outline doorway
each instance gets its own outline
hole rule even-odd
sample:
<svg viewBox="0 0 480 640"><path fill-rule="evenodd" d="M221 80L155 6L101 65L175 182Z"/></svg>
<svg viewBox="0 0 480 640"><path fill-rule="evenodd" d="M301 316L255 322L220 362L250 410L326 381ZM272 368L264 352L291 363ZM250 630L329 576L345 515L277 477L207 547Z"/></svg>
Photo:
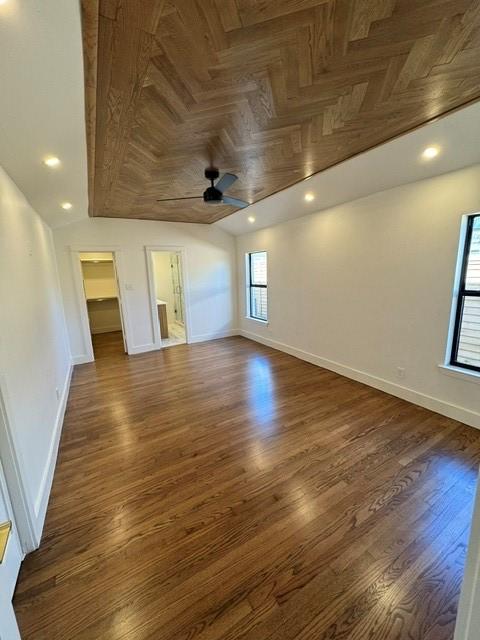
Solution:
<svg viewBox="0 0 480 640"><path fill-rule="evenodd" d="M127 353L127 346L124 327L121 298L114 252L79 252L83 289L88 319L88 323L94 359L101 357Z"/></svg>
<svg viewBox="0 0 480 640"><path fill-rule="evenodd" d="M22 559L22 554L5 477L4 478L2 465L0 460L0 622L0 640L20 640L20 635L18 629L12 604L12 599Z"/></svg>
<svg viewBox="0 0 480 640"><path fill-rule="evenodd" d="M147 250L149 273L154 341L160 348L184 344L188 341L187 314L185 298L184 273L184 255L182 250L170 249L151 249Z"/></svg>

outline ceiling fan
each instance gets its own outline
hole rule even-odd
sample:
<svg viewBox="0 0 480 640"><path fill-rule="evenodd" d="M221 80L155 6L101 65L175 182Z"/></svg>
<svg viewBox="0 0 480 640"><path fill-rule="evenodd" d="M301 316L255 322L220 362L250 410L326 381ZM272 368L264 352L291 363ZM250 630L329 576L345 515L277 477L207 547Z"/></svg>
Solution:
<svg viewBox="0 0 480 640"><path fill-rule="evenodd" d="M157 202L161 202L192 199L202 199L207 204L212 205L225 204L232 205L239 208L246 208L251 203L229 196L223 194L227 191L238 178L235 174L225 173L215 185L214 182L219 176L219 170L210 166L210 168L205 169L205 178L211 182L211 185L204 191L203 196L193 196L176 198L158 199Z"/></svg>

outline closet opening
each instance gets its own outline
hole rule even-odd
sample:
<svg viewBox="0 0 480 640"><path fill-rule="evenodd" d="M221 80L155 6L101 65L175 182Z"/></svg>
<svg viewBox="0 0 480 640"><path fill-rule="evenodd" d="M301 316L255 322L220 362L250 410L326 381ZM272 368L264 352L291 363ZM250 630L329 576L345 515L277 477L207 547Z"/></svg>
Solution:
<svg viewBox="0 0 480 640"><path fill-rule="evenodd" d="M188 342L187 313L186 309L184 285L184 262L183 251L170 249L166 250L148 249L147 254L149 273L154 341L159 348L175 346Z"/></svg>
<svg viewBox="0 0 480 640"><path fill-rule="evenodd" d="M115 261L115 256L113 252L80 252L79 254L83 283L83 287L88 317L88 321L94 355L95 359L107 355L128 353L123 322L122 305Z"/></svg>

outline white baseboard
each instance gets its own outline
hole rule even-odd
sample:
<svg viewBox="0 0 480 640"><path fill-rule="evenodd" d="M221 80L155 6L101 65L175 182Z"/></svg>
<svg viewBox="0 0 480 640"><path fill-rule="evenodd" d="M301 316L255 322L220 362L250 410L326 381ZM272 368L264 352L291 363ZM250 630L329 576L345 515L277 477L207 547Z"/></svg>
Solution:
<svg viewBox="0 0 480 640"><path fill-rule="evenodd" d="M257 342L284 352L315 365L335 372L341 375L365 384L415 404L464 423L470 426L480 429L480 414L475 412L414 390L362 371L355 369L343 364L323 358L319 356L245 330L240 330L240 335Z"/></svg>
<svg viewBox="0 0 480 640"><path fill-rule="evenodd" d="M222 332L218 332L194 336L188 339L189 344L224 338L239 335L239 331L236 329ZM134 346L129 348L128 355L134 355L159 350L163 347L154 343L148 343L146 344ZM72 358L72 362L74 365L87 363L94 361L86 355L79 355Z"/></svg>
<svg viewBox="0 0 480 640"><path fill-rule="evenodd" d="M213 340L240 335L238 329L233 329L235 330L230 330L221 332L217 332L205 334L194 336L189 337L188 343L190 344Z"/></svg>
<svg viewBox="0 0 480 640"><path fill-rule="evenodd" d="M93 362L93 359L87 355L83 355L73 356L72 359L72 365L76 365L83 364L91 362Z"/></svg>
<svg viewBox="0 0 480 640"><path fill-rule="evenodd" d="M39 545L40 542L46 513L55 469L59 445L68 398L73 368L73 364L71 364L68 371L61 394L59 402L51 441L47 460L41 480L37 497L34 504L34 512L36 520L35 526Z"/></svg>
<svg viewBox="0 0 480 640"><path fill-rule="evenodd" d="M156 350L160 350L158 349L162 348L154 343L149 343L147 344L141 345L130 347L129 347L128 351L128 355L133 355L152 351Z"/></svg>
<svg viewBox="0 0 480 640"><path fill-rule="evenodd" d="M91 333L95 335L100 334L112 332L121 331L122 329L121 324L120 326L114 325L110 326L104 327L99 328L91 329Z"/></svg>
<svg viewBox="0 0 480 640"><path fill-rule="evenodd" d="M161 348L152 343L148 343L150 344L141 345L129 348L128 355L133 355L151 351ZM72 358L72 364L75 365L83 364L93 362L96 360L85 354L74 356Z"/></svg>

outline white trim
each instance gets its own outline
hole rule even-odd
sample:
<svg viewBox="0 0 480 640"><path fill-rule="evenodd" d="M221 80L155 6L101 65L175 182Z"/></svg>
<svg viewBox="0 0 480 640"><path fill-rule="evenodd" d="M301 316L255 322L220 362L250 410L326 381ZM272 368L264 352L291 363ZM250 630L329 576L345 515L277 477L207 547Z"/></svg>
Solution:
<svg viewBox="0 0 480 640"><path fill-rule="evenodd" d="M160 348L154 343L149 343L147 344L135 346L130 349L129 350L129 355L134 355L147 352L158 350Z"/></svg>
<svg viewBox="0 0 480 640"><path fill-rule="evenodd" d="M190 339L190 343L196 343L225 338L240 335L239 331L236 329L232 330L229 330L221 332L217 332L200 335L194 336Z"/></svg>
<svg viewBox="0 0 480 640"><path fill-rule="evenodd" d="M99 328L93 329L92 328L91 333L94 335L119 331L122 331L122 327L117 325L113 325L109 326Z"/></svg>
<svg viewBox="0 0 480 640"><path fill-rule="evenodd" d="M350 378L438 413L480 429L480 414L478 413L419 392L365 372L352 368L346 365L329 360L316 355L259 335L241 329L240 335L284 352L321 367L328 369L346 377Z"/></svg>
<svg viewBox="0 0 480 640"><path fill-rule="evenodd" d="M73 356L72 359L72 365L79 365L83 364L90 363L93 361L88 355L79 355L77 356Z"/></svg>
<svg viewBox="0 0 480 640"><path fill-rule="evenodd" d="M459 238L456 263L452 291L452 301L446 342L445 365L450 362L452 351L455 324L458 302L463 263L465 251L465 246L468 223L468 219L474 215L479 215L476 213L468 213L461 216L460 223Z"/></svg>
<svg viewBox="0 0 480 640"><path fill-rule="evenodd" d="M61 394L55 421L53 433L46 464L43 473L34 507L36 522L37 535L40 540L50 495L57 458L59 445L68 398L73 369L73 365L70 365Z"/></svg>
<svg viewBox="0 0 480 640"><path fill-rule="evenodd" d="M187 344L194 341L190 336L191 321L190 310L190 292L188 276L188 270L187 253L184 247L175 245L145 245L145 250L150 309L150 314L152 334L153 348L149 349L141 347L136 347L138 354L138 349L145 351L157 349L161 349L162 345L158 320L153 260L153 253L158 252L179 253L181 256L182 274L183 290L183 299L185 315L184 320L185 335Z"/></svg>
<svg viewBox="0 0 480 640"><path fill-rule="evenodd" d="M239 330L230 330L228 331L211 333L190 337L189 344L197 343L212 340L235 336L239 335ZM159 350L159 346L154 343L147 343L149 344L139 345L134 347L129 350L129 355L135 355L149 352ZM184 342L179 344L185 344ZM79 362L80 365L83 362Z"/></svg>
<svg viewBox="0 0 480 640"><path fill-rule="evenodd" d="M9 409L9 401L5 382L0 375L0 453L3 465L3 469L6 479L18 533L23 553L28 553L35 550L39 544L34 520L33 507L33 501L27 486L24 482L21 470L26 468L21 455L15 446L14 429L10 417L12 413Z"/></svg>
<svg viewBox="0 0 480 640"><path fill-rule="evenodd" d="M17 623L13 606L12 601L0 602L0 610L2 622L2 634L1 638L7 640L21 640L21 638Z"/></svg>
<svg viewBox="0 0 480 640"><path fill-rule="evenodd" d="M125 284L123 260L123 254L121 250L116 248L112 250L113 258L114 271L116 278L116 282L118 290L118 302L122 328L122 338L128 355L130 352L130 345L133 345L133 341L130 321L129 317L128 306L126 302L128 296Z"/></svg>
<svg viewBox="0 0 480 640"><path fill-rule="evenodd" d="M268 312L268 295L269 297L268 288L268 253L267 249L258 249L260 250L247 251L244 255L245 267L244 271L245 279L244 283L245 289L245 319L263 324L267 326L269 325ZM267 307L267 319L265 320L251 316L251 297L250 274L250 255L254 253L265 253L267 257Z"/></svg>
<svg viewBox="0 0 480 640"><path fill-rule="evenodd" d="M245 275L244 286L245 316L247 319L251 319L250 316L250 258L249 260L250 253L246 252L244 255L244 277ZM267 291L267 306L268 304L268 289ZM267 284L268 286L268 279Z"/></svg>
<svg viewBox="0 0 480 640"><path fill-rule="evenodd" d="M475 506L472 521L468 550L456 623L454 640L478 640L478 628L480 616L479 612L480 606L480 486L477 482L477 488L475 500Z"/></svg>
<svg viewBox="0 0 480 640"><path fill-rule="evenodd" d="M145 251L147 271L148 290L150 310L150 317L153 345L154 349L160 349L162 348L159 324L158 321L158 314L156 300L156 291L154 273L153 258L152 253L154 251L145 245Z"/></svg>
<svg viewBox="0 0 480 640"><path fill-rule="evenodd" d="M256 322L266 326L270 325L268 320L264 320L259 318L255 318L250 316L245 316L245 318L246 320Z"/></svg>
<svg viewBox="0 0 480 640"><path fill-rule="evenodd" d="M81 356L85 362L90 362L94 361L94 355L89 323L87 304L85 298L85 294L83 286L83 276L81 268L81 264L79 255L80 251L70 246L70 254L72 265L72 271L73 277L75 298L79 314L83 340L84 345L86 349L86 353ZM80 356L73 356L72 359L76 365L76 359Z"/></svg>
<svg viewBox="0 0 480 640"><path fill-rule="evenodd" d="M0 384L0 450L16 524L23 552L28 553L39 547L57 458L58 449L69 392L73 367L70 363L65 379L58 404L53 431L46 462L39 485L37 496L34 500L23 481L21 470L27 468L15 446L13 437L14 429L9 416L7 391L5 384Z"/></svg>
<svg viewBox="0 0 480 640"><path fill-rule="evenodd" d="M447 364L438 365L440 372L446 375L460 379L465 382L468 382L476 384L480 384L480 372Z"/></svg>

